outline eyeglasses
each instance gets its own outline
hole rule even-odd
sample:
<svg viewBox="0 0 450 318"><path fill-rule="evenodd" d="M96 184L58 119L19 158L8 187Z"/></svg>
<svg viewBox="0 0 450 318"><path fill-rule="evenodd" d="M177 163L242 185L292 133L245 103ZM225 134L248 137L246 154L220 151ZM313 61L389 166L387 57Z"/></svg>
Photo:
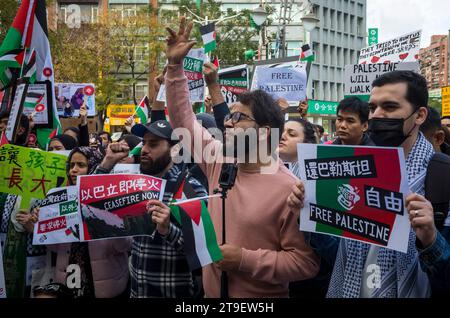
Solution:
<svg viewBox="0 0 450 318"><path fill-rule="evenodd" d="M255 119L243 113L239 112L235 112L233 113L229 113L225 116L224 121L225 122L229 121L231 119L233 125L244 119L252 121L256 121Z"/></svg>

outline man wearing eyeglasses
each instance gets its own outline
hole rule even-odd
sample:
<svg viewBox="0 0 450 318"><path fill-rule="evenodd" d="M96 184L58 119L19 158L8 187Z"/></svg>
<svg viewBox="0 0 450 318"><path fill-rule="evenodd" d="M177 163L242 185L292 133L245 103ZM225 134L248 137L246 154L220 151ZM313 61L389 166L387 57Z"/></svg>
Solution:
<svg viewBox="0 0 450 318"><path fill-rule="evenodd" d="M174 128L183 128L190 133L182 136L185 149L193 149L194 157L208 178L210 194L219 186L219 178L223 162L223 151L238 162L238 171L234 187L229 191L226 203L226 243L219 246L224 258L219 262L203 268L203 285L206 297L221 297L221 271L228 272L228 297L288 297L288 282L311 278L318 273L318 259L304 240L303 235L299 232L296 217L288 208L286 200L297 179L280 163L266 162L267 157L272 157L279 142L279 138L270 138L273 131L283 129L284 120L279 107L269 95L261 91L241 94L239 102L232 105L230 115L225 118L225 140L224 145L214 138L196 122L189 99L187 80L183 71L183 59L196 42L188 42L193 23L187 24L182 16L178 33L168 28L169 35L166 53L169 63L165 79L167 103L171 122ZM222 236L222 207L220 198L211 198L208 204L219 244ZM232 146L240 140L244 140L241 151ZM262 156L252 157L260 151ZM193 146L200 142L203 147ZM273 168L272 173L268 174L269 168Z"/></svg>

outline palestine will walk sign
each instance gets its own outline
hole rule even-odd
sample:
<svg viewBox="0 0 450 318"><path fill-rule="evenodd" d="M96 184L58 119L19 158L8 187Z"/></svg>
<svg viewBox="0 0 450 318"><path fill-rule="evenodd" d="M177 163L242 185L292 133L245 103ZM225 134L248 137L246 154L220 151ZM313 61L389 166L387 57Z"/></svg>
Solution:
<svg viewBox="0 0 450 318"><path fill-rule="evenodd" d="M300 231L321 233L359 241L403 252L407 252L410 224L405 206L406 197L408 190L407 176L403 150L398 148L307 145L302 143L298 147L298 156L301 169L301 180L305 180L305 204L300 215Z"/></svg>

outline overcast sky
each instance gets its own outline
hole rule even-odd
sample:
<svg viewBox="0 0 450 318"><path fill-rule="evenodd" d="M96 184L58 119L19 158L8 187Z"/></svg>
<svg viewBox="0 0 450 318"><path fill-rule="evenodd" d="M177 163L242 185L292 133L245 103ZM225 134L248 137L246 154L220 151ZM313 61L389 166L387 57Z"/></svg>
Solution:
<svg viewBox="0 0 450 318"><path fill-rule="evenodd" d="M367 28L375 27L379 27L379 43L410 32L423 29L421 47L427 47L430 43L431 35L438 34L448 34L450 27L450 0L367 0Z"/></svg>

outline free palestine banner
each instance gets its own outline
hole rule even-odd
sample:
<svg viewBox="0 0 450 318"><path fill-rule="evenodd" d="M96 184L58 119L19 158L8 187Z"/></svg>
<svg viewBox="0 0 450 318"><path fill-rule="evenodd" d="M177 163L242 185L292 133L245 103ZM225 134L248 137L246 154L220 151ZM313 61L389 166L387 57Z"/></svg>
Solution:
<svg viewBox="0 0 450 318"><path fill-rule="evenodd" d="M405 202L408 191L407 177L403 149L397 148L334 146L298 144L298 154L301 177L305 185L305 205L300 214L300 231L321 233L359 241L403 252L407 251L410 224L405 206Z"/></svg>

